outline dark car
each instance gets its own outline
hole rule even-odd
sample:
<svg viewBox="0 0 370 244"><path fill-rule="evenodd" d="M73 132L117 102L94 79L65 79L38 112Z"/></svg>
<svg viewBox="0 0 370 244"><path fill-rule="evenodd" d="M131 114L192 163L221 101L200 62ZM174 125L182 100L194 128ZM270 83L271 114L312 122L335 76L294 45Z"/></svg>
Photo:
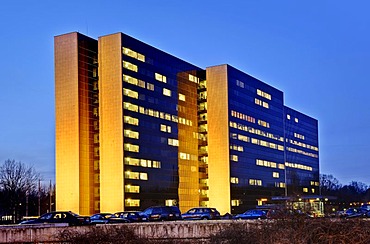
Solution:
<svg viewBox="0 0 370 244"><path fill-rule="evenodd" d="M206 220L221 219L220 214L215 208L203 207L196 207L198 208L193 208L187 211L186 213L182 214L182 218L185 220Z"/></svg>
<svg viewBox="0 0 370 244"><path fill-rule="evenodd" d="M361 218L368 217L366 216L368 211L364 210L366 209L360 208L350 208L345 211L344 212L343 216L341 217L348 218Z"/></svg>
<svg viewBox="0 0 370 244"><path fill-rule="evenodd" d="M142 212L136 211L125 211L123 212L118 212L114 214L108 219L108 223L124 223L139 222L143 222L148 220L148 217L144 214Z"/></svg>
<svg viewBox="0 0 370 244"><path fill-rule="evenodd" d="M38 218L30 220L23 221L19 224L21 225L25 225L44 224L48 224L65 223L71 226L84 225L89 224L89 217L84 217L70 211L58 211L56 212L52 212L43 214L43 215Z"/></svg>
<svg viewBox="0 0 370 244"><path fill-rule="evenodd" d="M158 221L177 220L181 220L182 218L181 213L178 207L174 206L153 206L155 207L150 207L143 211L143 213L147 216L149 221Z"/></svg>
<svg viewBox="0 0 370 244"><path fill-rule="evenodd" d="M109 218L110 218L112 214L110 213L98 213L96 214L95 214L91 216L90 217L90 224L105 224L107 223Z"/></svg>
<svg viewBox="0 0 370 244"><path fill-rule="evenodd" d="M266 219L267 217L268 210L256 209L250 209L252 210L247 210L246 212L239 214L235 215L234 218L235 219Z"/></svg>

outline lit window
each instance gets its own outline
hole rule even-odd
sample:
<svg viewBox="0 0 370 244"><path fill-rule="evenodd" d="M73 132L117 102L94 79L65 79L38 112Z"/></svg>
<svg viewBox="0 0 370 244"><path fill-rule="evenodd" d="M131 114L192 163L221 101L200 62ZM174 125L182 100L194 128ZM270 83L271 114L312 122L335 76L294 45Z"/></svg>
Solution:
<svg viewBox="0 0 370 244"><path fill-rule="evenodd" d="M140 205L140 200L138 199L125 199L125 206L128 207L139 207Z"/></svg>
<svg viewBox="0 0 370 244"><path fill-rule="evenodd" d="M147 89L153 91L154 91L154 84L148 83L147 84Z"/></svg>
<svg viewBox="0 0 370 244"><path fill-rule="evenodd" d="M184 94L179 93L179 100L184 101L186 100L184 99L186 99Z"/></svg>
<svg viewBox="0 0 370 244"><path fill-rule="evenodd" d="M279 177L279 172L273 172L273 178L279 178L280 176Z"/></svg>
<svg viewBox="0 0 370 244"><path fill-rule="evenodd" d="M190 160L190 154L181 152L179 154L179 158L185 160Z"/></svg>
<svg viewBox="0 0 370 244"><path fill-rule="evenodd" d="M167 96L171 96L171 90L164 88L163 89L163 95Z"/></svg>
<svg viewBox="0 0 370 244"><path fill-rule="evenodd" d="M125 164L127 165L140 166L140 160L135 158L133 158L125 157L124 160Z"/></svg>
<svg viewBox="0 0 370 244"><path fill-rule="evenodd" d="M148 174L146 173L140 173L140 180L148 180Z"/></svg>
<svg viewBox="0 0 370 244"><path fill-rule="evenodd" d="M231 177L230 180L231 183L234 184L239 184L239 179L236 177Z"/></svg>
<svg viewBox="0 0 370 244"><path fill-rule="evenodd" d="M138 92L130 90L130 89L123 88L123 91L124 95L132 98L138 99Z"/></svg>
<svg viewBox="0 0 370 244"><path fill-rule="evenodd" d="M314 193L315 193L315 189L313 188L311 188L311 192Z"/></svg>
<svg viewBox="0 0 370 244"><path fill-rule="evenodd" d="M126 151L135 152L139 152L139 147L140 146L136 145L125 143L124 146L124 150Z"/></svg>
<svg viewBox="0 0 370 244"><path fill-rule="evenodd" d="M130 110L131 111L138 112L138 106L127 102L124 102L124 109Z"/></svg>
<svg viewBox="0 0 370 244"><path fill-rule="evenodd" d="M262 91L262 90L257 89L257 95L261 96L269 100L271 100L271 95L267 93Z"/></svg>
<svg viewBox="0 0 370 244"><path fill-rule="evenodd" d="M249 185L262 186L262 180L256 179L249 179Z"/></svg>
<svg viewBox="0 0 370 244"><path fill-rule="evenodd" d="M175 146L179 146L179 141L176 139L168 138L168 145Z"/></svg>
<svg viewBox="0 0 370 244"><path fill-rule="evenodd" d="M139 125L139 120L136 118L135 118L128 116L124 116L124 122L128 124L135 125Z"/></svg>
<svg viewBox="0 0 370 244"><path fill-rule="evenodd" d="M131 63L126 61L123 61L123 67L129 70L136 72L138 72L138 68L137 65Z"/></svg>
<svg viewBox="0 0 370 244"><path fill-rule="evenodd" d="M238 156L236 155L230 155L230 157L231 161L238 162Z"/></svg>
<svg viewBox="0 0 370 244"><path fill-rule="evenodd" d="M139 193L140 191L140 186L130 185L125 185L125 192L130 193Z"/></svg>
<svg viewBox="0 0 370 244"><path fill-rule="evenodd" d="M168 125L161 124L160 126L160 130L163 132L171 133L171 126L166 126Z"/></svg>
<svg viewBox="0 0 370 244"><path fill-rule="evenodd" d="M195 83L199 83L199 78L193 75L189 74L189 81L191 81Z"/></svg>
<svg viewBox="0 0 370 244"><path fill-rule="evenodd" d="M141 61L144 62L145 62L145 56L128 48L124 47L122 47L123 54L131 57Z"/></svg>
<svg viewBox="0 0 370 244"><path fill-rule="evenodd" d="M155 73L155 79L161 82L166 83L167 81L166 76L159 74L160 73Z"/></svg>
<svg viewBox="0 0 370 244"><path fill-rule="evenodd" d="M233 199L235 200L231 200L231 206L239 206L240 204L240 200Z"/></svg>
<svg viewBox="0 0 370 244"><path fill-rule="evenodd" d="M291 117L288 113L287 115L287 119L290 120L291 118Z"/></svg>
<svg viewBox="0 0 370 244"><path fill-rule="evenodd" d="M128 130L124 130L124 136L129 138L138 139L139 139L139 132Z"/></svg>
<svg viewBox="0 0 370 244"><path fill-rule="evenodd" d="M165 206L176 206L177 202L177 200L173 199L166 199L165 202Z"/></svg>
<svg viewBox="0 0 370 244"><path fill-rule="evenodd" d="M308 192L308 188L303 188L303 192L307 193Z"/></svg>
<svg viewBox="0 0 370 244"><path fill-rule="evenodd" d="M298 123L299 122L297 117L296 119L295 117L295 122Z"/></svg>

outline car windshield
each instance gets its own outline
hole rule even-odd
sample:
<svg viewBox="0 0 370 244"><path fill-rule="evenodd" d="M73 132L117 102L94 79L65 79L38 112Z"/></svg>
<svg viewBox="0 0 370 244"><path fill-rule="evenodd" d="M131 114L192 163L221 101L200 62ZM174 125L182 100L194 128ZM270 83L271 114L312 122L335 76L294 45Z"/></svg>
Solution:
<svg viewBox="0 0 370 244"><path fill-rule="evenodd" d="M69 213L75 217L78 217L79 215L75 213L70 211Z"/></svg>

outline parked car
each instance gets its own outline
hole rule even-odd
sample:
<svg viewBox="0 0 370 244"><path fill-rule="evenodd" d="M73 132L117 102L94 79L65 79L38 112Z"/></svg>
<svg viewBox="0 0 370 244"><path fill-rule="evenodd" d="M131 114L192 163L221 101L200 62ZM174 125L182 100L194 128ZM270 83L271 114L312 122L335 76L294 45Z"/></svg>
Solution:
<svg viewBox="0 0 370 244"><path fill-rule="evenodd" d="M148 220L148 218L144 213L137 211L126 211L122 212L118 212L114 214L108 219L108 223L124 223L139 222L143 222Z"/></svg>
<svg viewBox="0 0 370 244"><path fill-rule="evenodd" d="M91 216L90 217L90 224L105 224L107 223L109 218L110 218L112 214L110 213L98 213L96 214L95 214Z"/></svg>
<svg viewBox="0 0 370 244"><path fill-rule="evenodd" d="M150 207L143 211L143 213L147 216L149 221L154 221L181 220L182 218L181 213L178 207L176 206L152 206L154 207Z"/></svg>
<svg viewBox="0 0 370 244"><path fill-rule="evenodd" d="M66 223L70 226L85 225L89 224L89 217L84 217L70 211L55 211L57 212L52 212L43 214L43 215L38 218L24 221L21 222L20 225L25 225L44 224Z"/></svg>
<svg viewBox="0 0 370 244"><path fill-rule="evenodd" d="M196 207L198 208L193 208L187 211L186 213L182 214L182 218L185 220L205 220L220 219L220 214L215 208L203 207Z"/></svg>
<svg viewBox="0 0 370 244"><path fill-rule="evenodd" d="M346 210L343 215L344 218L362 218L367 217L367 213L368 211L362 208L350 208Z"/></svg>
<svg viewBox="0 0 370 244"><path fill-rule="evenodd" d="M246 212L239 214L235 215L234 218L235 219L266 219L267 217L268 210L258 209L250 209L252 210L247 210Z"/></svg>

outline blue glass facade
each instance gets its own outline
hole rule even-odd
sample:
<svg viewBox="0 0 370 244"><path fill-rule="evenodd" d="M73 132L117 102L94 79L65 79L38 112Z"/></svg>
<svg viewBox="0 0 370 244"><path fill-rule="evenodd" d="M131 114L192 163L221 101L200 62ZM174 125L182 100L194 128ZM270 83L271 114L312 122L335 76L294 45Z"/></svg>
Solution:
<svg viewBox="0 0 370 244"><path fill-rule="evenodd" d="M292 195L295 196L304 194L319 195L319 155L318 132L318 122L317 120L288 107L284 107L285 114L284 118L285 124L286 158L285 166L286 165L287 180L286 178L288 195Z"/></svg>

